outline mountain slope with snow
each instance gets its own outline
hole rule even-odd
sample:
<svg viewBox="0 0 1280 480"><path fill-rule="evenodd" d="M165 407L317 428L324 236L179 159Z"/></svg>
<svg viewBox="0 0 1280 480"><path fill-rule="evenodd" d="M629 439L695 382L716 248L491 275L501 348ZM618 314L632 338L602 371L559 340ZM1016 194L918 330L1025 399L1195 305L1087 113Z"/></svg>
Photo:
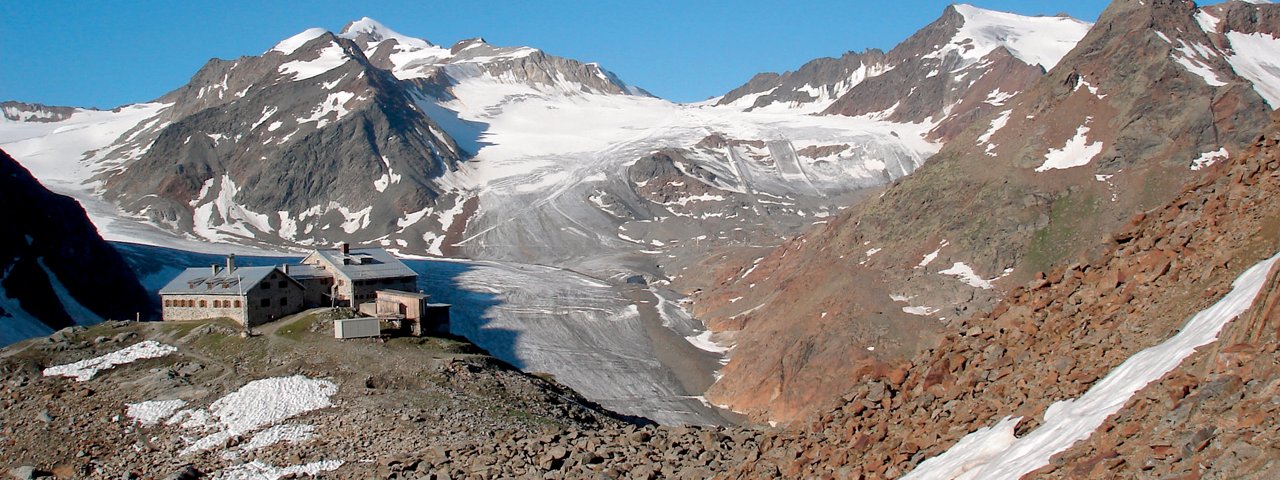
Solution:
<svg viewBox="0 0 1280 480"><path fill-rule="evenodd" d="M793 73L760 75L719 99L717 104L746 110L797 110L814 113L875 116L899 122L928 122L936 126L929 138L950 139L983 114L994 110L1052 68L1086 33L1092 24L1067 17L1027 17L960 4L947 7L940 18L886 53L876 50L846 54L837 59L823 58L809 62Z"/></svg>

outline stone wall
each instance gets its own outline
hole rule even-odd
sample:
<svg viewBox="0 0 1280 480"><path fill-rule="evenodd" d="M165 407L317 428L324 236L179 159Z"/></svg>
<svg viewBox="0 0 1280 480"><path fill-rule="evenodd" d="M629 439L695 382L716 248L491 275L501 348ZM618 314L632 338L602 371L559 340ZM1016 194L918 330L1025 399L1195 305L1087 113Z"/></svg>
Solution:
<svg viewBox="0 0 1280 480"><path fill-rule="evenodd" d="M163 321L178 321L201 320L213 318L230 318L240 323L244 324L244 297L233 295L165 295L162 303ZM214 307L215 304L221 305L225 301L230 307ZM184 305L195 305L190 307Z"/></svg>

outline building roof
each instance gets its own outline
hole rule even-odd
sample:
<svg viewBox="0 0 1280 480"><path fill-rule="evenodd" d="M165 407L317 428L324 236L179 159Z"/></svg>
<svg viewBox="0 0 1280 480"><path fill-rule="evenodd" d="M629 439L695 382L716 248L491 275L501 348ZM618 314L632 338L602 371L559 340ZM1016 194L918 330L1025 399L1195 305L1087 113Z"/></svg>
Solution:
<svg viewBox="0 0 1280 480"><path fill-rule="evenodd" d="M331 274L312 265L300 264L287 264L287 274L297 280L321 278L332 278Z"/></svg>
<svg viewBox="0 0 1280 480"><path fill-rule="evenodd" d="M350 249L348 254L344 254L339 250L315 250L312 255L318 255L323 261L339 271L345 276L353 280L405 277L418 276L415 272L385 250L380 248L364 248L362 249Z"/></svg>
<svg viewBox="0 0 1280 480"><path fill-rule="evenodd" d="M223 267L219 267L216 274L210 267L187 268L173 280L160 290L159 294L237 295L250 290L277 268L273 266L264 266L260 267L238 267L230 271Z"/></svg>

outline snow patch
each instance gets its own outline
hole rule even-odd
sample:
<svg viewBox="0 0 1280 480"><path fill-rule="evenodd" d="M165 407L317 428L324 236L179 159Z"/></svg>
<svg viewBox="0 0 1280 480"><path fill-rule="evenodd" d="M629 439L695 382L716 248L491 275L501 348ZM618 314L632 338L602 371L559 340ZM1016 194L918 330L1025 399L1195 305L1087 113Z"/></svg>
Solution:
<svg viewBox="0 0 1280 480"><path fill-rule="evenodd" d="M307 29L295 35L285 39L280 42L267 52L279 52L288 55L293 53L308 42L325 34L327 30L317 27Z"/></svg>
<svg viewBox="0 0 1280 480"><path fill-rule="evenodd" d="M281 65L278 70L281 74L289 77L293 81L305 80L325 73L346 63L347 59L346 53L337 43L331 43L319 52L319 57L313 60L301 60L288 62Z"/></svg>
<svg viewBox="0 0 1280 480"><path fill-rule="evenodd" d="M908 314L920 316L930 316L938 312L940 309L924 306L909 306L907 307L902 307L902 311Z"/></svg>
<svg viewBox="0 0 1280 480"><path fill-rule="evenodd" d="M157 400L126 404L126 415L135 420L144 426L150 426L155 425L164 420L169 418L186 404L185 400L177 399L172 400Z"/></svg>
<svg viewBox="0 0 1280 480"><path fill-rule="evenodd" d="M1060 149L1050 149L1045 158L1045 162L1034 170L1038 173L1056 169L1065 169L1087 165L1098 155L1102 152L1104 145L1101 141L1089 143L1087 135L1091 129L1086 125L1093 117L1088 117L1083 125L1078 128L1075 136L1071 139Z"/></svg>
<svg viewBox="0 0 1280 480"><path fill-rule="evenodd" d="M1198 158L1194 159L1191 166L1191 170L1196 171L1209 167L1217 163L1217 162L1229 159L1229 152L1224 147L1214 151L1202 153Z"/></svg>
<svg viewBox="0 0 1280 480"><path fill-rule="evenodd" d="M972 268L963 262L955 262L951 268L938 272L938 274L955 276L965 283L973 287L988 290L994 288L991 282L1003 277L988 280L984 279L976 274ZM1010 272L1005 272L1006 275Z"/></svg>
<svg viewBox="0 0 1280 480"><path fill-rule="evenodd" d="M256 460L249 463L226 468L214 473L211 480L277 480L284 477L315 476L321 473L335 470L345 463L341 460L327 460L298 465L282 467L271 466Z"/></svg>
<svg viewBox="0 0 1280 480"><path fill-rule="evenodd" d="M92 379L99 371L134 362L139 360L162 357L177 351L176 347L149 340L132 345L124 349L86 360L47 368L43 370L43 376L61 376L73 378L77 381L82 382Z"/></svg>
<svg viewBox="0 0 1280 480"><path fill-rule="evenodd" d="M993 119L987 132L986 132L978 138L978 145L986 144L986 154L990 156L995 156L994 150L998 145L990 143L992 136L1006 126L1012 114L1012 110L1006 110Z"/></svg>

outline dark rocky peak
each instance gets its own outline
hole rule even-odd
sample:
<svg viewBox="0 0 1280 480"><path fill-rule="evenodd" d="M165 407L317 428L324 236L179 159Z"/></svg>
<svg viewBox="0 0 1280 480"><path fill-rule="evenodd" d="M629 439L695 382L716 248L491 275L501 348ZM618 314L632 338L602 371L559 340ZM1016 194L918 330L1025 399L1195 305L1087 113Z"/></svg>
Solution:
<svg viewBox="0 0 1280 480"><path fill-rule="evenodd" d="M49 123L62 121L67 119L78 110L77 108L60 106L49 106L41 104L28 103L13 101L0 102L0 112L6 120L18 122Z"/></svg>
<svg viewBox="0 0 1280 480"><path fill-rule="evenodd" d="M283 41L260 56L246 56L233 60L211 59L192 78L187 84L161 97L158 101L176 104L169 114L174 118L181 118L205 109L237 101L273 85L316 78L350 62L364 69L374 68L363 52L353 41L319 29L310 29Z"/></svg>
<svg viewBox="0 0 1280 480"><path fill-rule="evenodd" d="M450 48L450 52L456 55L465 50L470 48L483 47L492 47L482 36L473 38L461 40L456 43Z"/></svg>

